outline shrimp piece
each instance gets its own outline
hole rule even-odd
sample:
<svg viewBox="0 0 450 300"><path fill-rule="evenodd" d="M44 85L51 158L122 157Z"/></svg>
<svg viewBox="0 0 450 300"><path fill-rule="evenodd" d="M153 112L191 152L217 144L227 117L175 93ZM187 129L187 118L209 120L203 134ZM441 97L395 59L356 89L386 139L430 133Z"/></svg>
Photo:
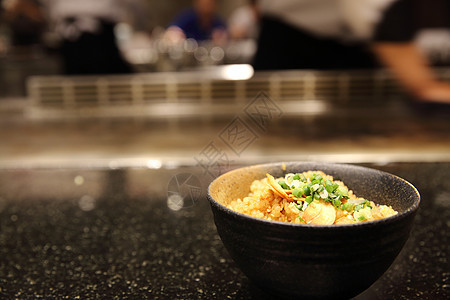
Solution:
<svg viewBox="0 0 450 300"><path fill-rule="evenodd" d="M319 203L319 201L315 201L311 202L303 213L302 217L306 222L307 224L311 223L313 219L317 217L320 213L322 209L322 207Z"/></svg>
<svg viewBox="0 0 450 300"><path fill-rule="evenodd" d="M331 203L327 202L319 201L312 201L308 206L301 217L306 221L307 224L322 225L330 225L334 223L336 219L336 211L334 207Z"/></svg>

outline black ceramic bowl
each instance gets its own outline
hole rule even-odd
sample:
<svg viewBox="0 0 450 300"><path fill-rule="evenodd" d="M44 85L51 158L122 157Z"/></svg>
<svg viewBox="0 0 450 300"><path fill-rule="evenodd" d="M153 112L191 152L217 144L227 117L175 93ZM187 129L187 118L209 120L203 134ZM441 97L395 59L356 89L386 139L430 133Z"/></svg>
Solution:
<svg viewBox="0 0 450 300"><path fill-rule="evenodd" d="M397 256L407 240L420 199L420 195L414 186L397 176L376 170L352 165L303 162L286 162L284 171L281 163L257 165L233 170L215 179L209 186L208 195L218 232L226 248L239 267L254 284L271 294L289 298L295 297L310 298L343 299L356 296L376 281L388 268ZM295 224L259 219L236 212L224 207L229 201L246 196L253 180L264 178L267 172L276 177L289 173L303 172L309 170L320 170L345 183L357 196L366 198L380 204L390 205L399 213L392 217L376 221L346 225L332 225L328 226Z"/></svg>

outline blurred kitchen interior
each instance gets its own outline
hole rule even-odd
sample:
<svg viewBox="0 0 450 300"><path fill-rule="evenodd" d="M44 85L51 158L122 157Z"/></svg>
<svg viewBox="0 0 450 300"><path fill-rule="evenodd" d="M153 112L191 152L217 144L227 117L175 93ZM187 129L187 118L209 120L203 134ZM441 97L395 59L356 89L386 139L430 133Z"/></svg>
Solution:
<svg viewBox="0 0 450 300"><path fill-rule="evenodd" d="M216 232L206 196L207 186L214 177L232 168L257 163L298 160L354 163L386 171L406 179L420 190L422 199L410 239L397 260L384 276L357 299L448 299L447 238L449 222L450 104L424 102L411 94L388 69L341 68L293 69L296 53L312 45L285 32L267 35L265 42L277 41L275 46L258 48L257 27L246 32L231 23L252 26L251 15L258 16L245 0L218 0L217 13L227 25L226 33L220 20L216 22L219 31L208 39L185 38L181 31L168 25L183 23L183 18L173 21L181 12L193 4L191 0L0 0L0 298L101 299L271 299L259 294L226 252ZM415 40L433 66L432 72L443 82L450 82L450 31L437 28L417 33ZM256 3L274 4L271 9L292 8L289 3L310 3L309 10L322 7L331 18L336 11L331 4L390 3L390 0L258 0ZM255 70L257 49L277 51L281 53L258 62L285 61L284 70ZM320 64L334 54L351 64L358 58L328 49L313 49L311 58ZM302 10L300 19L312 31L322 30L317 17ZM95 13L115 15L114 20L97 22L88 17ZM412 63L407 62L407 78L417 79ZM73 18L70 14L82 10L88 18ZM356 21L367 20L367 14L353 14ZM288 42L303 42L299 47L287 47ZM390 245L390 234L386 232L387 239L379 243ZM420 0L428 6L439 1ZM279 238L267 236L266 241L276 242ZM403 4L419 0L397 0ZM194 0L204 4L212 0ZM387 33L397 33L392 26ZM340 29L331 25L328 30Z"/></svg>
<svg viewBox="0 0 450 300"><path fill-rule="evenodd" d="M450 110L448 105L420 103L406 93L387 70L291 71L253 71L251 64L257 45L254 38L229 39L219 43L189 39L175 41L165 38L165 30L176 15L193 3L189 0L143 1L114 27L114 31L120 51L132 68L133 74L120 75L68 76L62 73L61 42L52 26L43 25L42 32L35 27L36 41L21 44L14 41L14 31L5 9L15 0L3 0L0 23L0 168L66 167L105 167L138 166L157 168L163 166L198 165L200 157L213 159L211 155L225 154L227 163L240 164L286 160L319 160L362 163L366 162L385 163L396 161L450 161ZM450 35L448 31L432 30L418 34L416 41L427 54L439 79L450 82ZM218 14L227 21L235 9L246 4L245 0L231 0L218 2ZM255 112L263 115L264 120L253 117Z"/></svg>

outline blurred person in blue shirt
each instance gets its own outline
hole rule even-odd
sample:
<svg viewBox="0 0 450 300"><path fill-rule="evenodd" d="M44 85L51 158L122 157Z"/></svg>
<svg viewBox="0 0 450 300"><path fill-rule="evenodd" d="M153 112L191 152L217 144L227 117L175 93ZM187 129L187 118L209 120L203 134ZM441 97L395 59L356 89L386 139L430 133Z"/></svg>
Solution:
<svg viewBox="0 0 450 300"><path fill-rule="evenodd" d="M184 38L191 38L200 41L212 40L214 42L219 44L226 40L226 24L216 13L217 4L215 0L194 0L193 7L186 10L181 13L173 20L168 29L168 31L177 33Z"/></svg>

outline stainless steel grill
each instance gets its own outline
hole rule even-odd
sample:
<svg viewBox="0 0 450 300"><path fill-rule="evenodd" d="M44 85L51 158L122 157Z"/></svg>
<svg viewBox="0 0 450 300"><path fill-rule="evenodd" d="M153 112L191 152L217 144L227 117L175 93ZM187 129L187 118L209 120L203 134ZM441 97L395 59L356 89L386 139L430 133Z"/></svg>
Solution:
<svg viewBox="0 0 450 300"><path fill-rule="evenodd" d="M249 80L231 80L222 75L221 66L204 71L169 73L155 73L120 76L87 76L79 77L57 76L46 76L30 77L27 86L29 103L28 112L31 117L39 117L53 118L102 116L115 117L140 116L162 117L192 117L206 114L213 116L236 114L246 102L254 98L259 92L264 91L274 100L289 108L292 114L313 114L314 110L310 106L313 102L328 105L351 103L358 105L379 103L403 93L390 74L382 70L378 71L319 72L315 71L286 71L257 73ZM439 76L445 80L450 80L450 70L438 70Z"/></svg>

